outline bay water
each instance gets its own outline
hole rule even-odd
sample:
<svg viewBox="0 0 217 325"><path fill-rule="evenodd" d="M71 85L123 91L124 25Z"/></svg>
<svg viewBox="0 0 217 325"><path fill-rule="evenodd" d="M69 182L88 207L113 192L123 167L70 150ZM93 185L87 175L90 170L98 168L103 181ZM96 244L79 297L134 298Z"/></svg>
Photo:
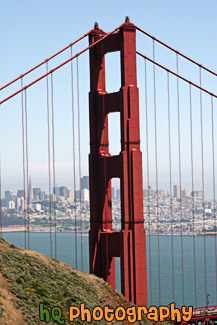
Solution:
<svg viewBox="0 0 217 325"><path fill-rule="evenodd" d="M213 305L217 304L216 293L216 261L215 236L211 236L201 237L199 236L195 237L196 247L195 253L196 261L196 291L197 299L195 302L195 287L194 262L193 237L187 236L183 236L183 270L182 266L181 236L173 236L174 266L174 300L173 297L172 266L172 255L171 236L159 236L159 251L158 249L158 240L157 236L147 236L147 250L146 252L147 260L148 301L149 305L153 305L158 306L163 304L167 305L172 302L175 302L177 307L184 305L189 306L206 306L206 294L209 294L209 304ZM89 273L89 239L87 234L83 234L82 239L80 234L68 233L57 233L57 259L77 269L81 270L81 239L83 248L83 271ZM30 249L38 252L50 257L50 233L30 233ZM24 232L12 232L10 233L3 233L3 238L8 241L20 247L24 248ZM120 291L120 258L116 258L116 290ZM207 275L206 280L207 292L205 292L205 271ZM75 248L77 244L77 264L76 261L76 253ZM204 258L204 244L206 249ZM160 257L160 268L159 265L159 255ZM54 237L53 239L53 249L54 247ZM149 242L151 248L149 251ZM182 274L184 279L182 282Z"/></svg>

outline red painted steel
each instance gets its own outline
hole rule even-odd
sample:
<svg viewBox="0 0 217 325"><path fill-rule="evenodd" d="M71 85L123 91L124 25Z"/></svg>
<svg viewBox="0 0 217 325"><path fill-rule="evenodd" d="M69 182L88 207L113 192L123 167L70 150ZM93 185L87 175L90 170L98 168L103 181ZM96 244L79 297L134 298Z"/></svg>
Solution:
<svg viewBox="0 0 217 325"><path fill-rule="evenodd" d="M147 305L146 243L146 234L144 229L143 208L142 159L142 154L140 150L139 103L136 69L136 27L127 19L118 32L111 35L90 49L90 88L89 99L90 121L90 147L89 164L90 186L90 227L89 238L90 260L90 271L108 282L115 288L115 268L114 257L121 257L121 289L123 294L136 305ZM105 54L114 51L120 51L121 65L121 89L115 93L107 93L105 83ZM109 112L120 112L121 128L121 153L114 157L109 154L108 131L108 116ZM115 232L112 227L111 181L112 177L119 177L121 186L121 225L123 229L119 232ZM107 35L96 26L95 30L88 36L90 44Z"/></svg>

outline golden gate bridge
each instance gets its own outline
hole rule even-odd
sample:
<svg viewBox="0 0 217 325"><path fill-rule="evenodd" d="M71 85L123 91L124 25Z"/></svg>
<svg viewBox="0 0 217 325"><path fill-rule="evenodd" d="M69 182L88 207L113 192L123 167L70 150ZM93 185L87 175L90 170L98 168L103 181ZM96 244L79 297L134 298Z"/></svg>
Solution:
<svg viewBox="0 0 217 325"><path fill-rule="evenodd" d="M195 198L192 194L191 219L193 254L191 268L194 280L194 311L191 323L211 323L217 321L217 305L209 306L207 282L209 278L207 261L205 199L205 149L209 144L212 179L213 203L213 219L216 228L215 167L215 116L214 107L217 96L209 87L202 84L202 72L215 77L217 73L171 47L130 22L128 16L125 22L109 33L105 33L96 23L93 29L47 59L0 88L1 92L20 81L20 87L0 100L1 108L15 97L21 96L20 108L22 117L22 170L24 197L24 231L25 248L31 249L29 185L28 90L45 79L46 83L47 139L49 198L50 256L57 258L57 241L56 196L55 121L54 117L55 105L54 73L67 65L70 65L71 83L72 140L73 162L73 184L76 191L76 158L78 162L78 175L81 180L81 134L82 124L80 104L79 57L89 50L90 82L89 105L90 141L89 167L90 185L90 220L89 241L90 271L108 282L115 288L115 257L119 257L121 265L121 292L136 305L152 305L152 278L151 199L149 191L147 197L147 218L148 228L144 230L143 179L142 167L146 172L146 179L148 192L150 188L150 169L154 170L156 197L155 218L157 226L157 259L159 304L162 303L162 291L161 268L163 268L161 257L160 229L159 166L159 127L157 120L161 105L167 107L167 129L164 135L167 139L167 162L170 204L171 254L171 283L173 300L175 301L175 276L174 266L175 260L173 215L179 215L181 262L182 303L185 304L185 277L189 277L184 271L183 217L183 200L181 195L179 202L179 214L175 210L172 197L173 171L173 147L174 129L172 118L174 105L177 111L177 123L175 129L177 134L178 180L181 190L183 181L182 168L183 159L182 143L189 147L190 173L189 171L192 193L195 189L195 146L199 145L201 166L200 173L202 192L203 254L204 262L201 266L204 270L204 298L207 302L206 306L198 306L196 250L195 211ZM110 93L106 91L106 54L117 51L120 55L121 85L119 90ZM121 147L119 155L111 155L109 149L108 119L109 113L120 112L120 137ZM121 204L121 231L114 231L113 226L111 184L113 178L120 178ZM144 101L146 122L145 126L140 120L141 113L139 108L141 101L137 85L138 61L143 60L144 72ZM172 69L156 60L156 47L157 43L175 56L175 69ZM136 32L152 41L152 58L146 52L137 50L136 41ZM189 138L182 138L181 121L181 112L183 96L188 110ZM199 82L180 73L181 69L181 58L198 69ZM81 268L83 268L81 183L77 182L80 189L79 211L75 210L75 229L79 228L81 232ZM200 135L195 143L193 124L195 114L193 110L195 91L198 96ZM211 144L204 141L204 116L207 112L207 106L209 104ZM71 57L49 70L50 61L69 49ZM145 129L146 141L145 145L146 163L142 164L142 153L140 149L140 125ZM24 85L25 77L45 65L46 72ZM161 82L159 92L164 92L167 99L166 103L159 102L157 89L157 73L164 74L164 79L160 76ZM88 36L90 44L73 55L73 47ZM215 269L217 280L217 248L216 233L214 233ZM153 109L152 115L154 122L151 130L148 105ZM77 127L75 127L75 87L77 102ZM147 275L146 258L149 258L149 279ZM2 216L0 211L0 235L2 238ZM76 264L78 259L77 240L75 240ZM147 282L150 287L150 301L148 301ZM76 79L73 63L76 59ZM77 130L77 144L78 152L76 157L76 135ZM150 143L150 135L154 136L151 147ZM154 164L149 160L152 154L154 158ZM181 83L185 85L185 93L181 88ZM146 251L146 238L150 242ZM206 113L204 113L204 102L206 102ZM153 69L150 76L150 64ZM149 91L152 97L150 104Z"/></svg>

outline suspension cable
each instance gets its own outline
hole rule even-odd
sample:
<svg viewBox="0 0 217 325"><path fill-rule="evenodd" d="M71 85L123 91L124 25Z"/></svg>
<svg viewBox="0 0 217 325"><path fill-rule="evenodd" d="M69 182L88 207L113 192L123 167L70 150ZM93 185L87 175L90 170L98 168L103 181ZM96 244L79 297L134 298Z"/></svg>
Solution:
<svg viewBox="0 0 217 325"><path fill-rule="evenodd" d="M151 254L151 226L150 207L150 192L149 194L150 188L150 184L149 165L149 141L148 122L148 106L147 101L148 97L147 86L147 63L145 59L145 102L146 122L146 147L147 167L147 184L148 206L148 210L149 230L149 263L150 283L150 305L152 305L152 272L151 259L152 261Z"/></svg>
<svg viewBox="0 0 217 325"><path fill-rule="evenodd" d="M170 205L171 225L171 254L172 274L172 287L173 297L173 301L175 301L175 293L174 274L174 247L173 228L173 205L172 186L172 171L171 152L171 133L170 114L170 85L169 74L167 71L167 81L168 101L168 132L169 152L169 169L170 189Z"/></svg>
<svg viewBox="0 0 217 325"><path fill-rule="evenodd" d="M158 159L157 140L157 114L156 95L156 82L155 69L155 65L153 65L153 72L154 92L154 112L155 132L155 160L156 180L156 196L157 214L156 212L157 218L157 235L158 255L158 274L159 294L159 305L161 305L161 288L160 269L160 247L159 228L159 202L158 195L159 197L158 182ZM155 44L153 39L153 60L155 60Z"/></svg>
<svg viewBox="0 0 217 325"><path fill-rule="evenodd" d="M179 75L173 71L169 69L155 61L146 56L141 53L137 51L136 53L140 56L149 61L155 65L163 69L171 74L172 74L180 79L181 79L186 82L201 90L206 93L216 98L217 98L217 95L211 92L204 88L203 88L187 79L180 75Z"/></svg>
<svg viewBox="0 0 217 325"><path fill-rule="evenodd" d="M75 228L75 266L77 270L77 210L76 206L77 202L76 193L76 182L75 163L76 158L75 151L75 122L74 103L74 90L73 65L73 61L71 61L71 87L72 105L72 131L73 149L73 176L74 194L74 202ZM72 56L72 47L70 48L71 52L71 58Z"/></svg>
<svg viewBox="0 0 217 325"><path fill-rule="evenodd" d="M192 196L191 194L192 200L192 221L193 241L193 248L194 268L194 280L195 298L195 306L197 306L197 297L196 274L196 254L195 229L195 213L194 194L194 169L193 150L193 131L192 112L192 100L191 85L189 85L189 89L190 109L190 128L191 148L191 174L192 192Z"/></svg>
<svg viewBox="0 0 217 325"><path fill-rule="evenodd" d="M80 194L80 223L81 241L81 269L83 272L83 242L82 233L83 235L82 226L82 207L81 188L81 151L80 146L81 148L80 141L81 136L80 127L80 101L79 96L80 98L79 87L79 67L78 56L77 58L77 95L77 99L78 117L78 140L79 158L79 176Z"/></svg>
<svg viewBox="0 0 217 325"><path fill-rule="evenodd" d="M103 146L103 150L104 150L102 154L103 155L104 179L104 208L102 220L102 224L101 229L106 229L105 240L106 238L105 246L106 244L106 277L108 277L109 269L109 254L108 235L108 231L110 226L109 224L110 220L108 220L109 212L108 208L109 192L109 184L107 184L107 163L106 158L109 153L109 148L107 144L107 137L106 137L108 133L108 115L106 115L105 108L105 96L103 96L103 100L102 107L104 124L102 132L103 132L103 138L102 136L101 146Z"/></svg>
<svg viewBox="0 0 217 325"><path fill-rule="evenodd" d="M6 84L0 88L0 91L12 84L18 80L22 78L30 73L44 64L51 60L58 55L63 52L67 49L75 44L90 34L93 30L90 30L89 32L85 34L81 37L75 41L71 43L67 46L53 55L46 59L42 62L37 65L26 72L22 74L13 80Z"/></svg>
<svg viewBox="0 0 217 325"><path fill-rule="evenodd" d="M48 75L57 70L74 59L82 54L88 50L93 47L100 42L101 42L116 31L121 28L123 24L122 24L109 33L100 38L96 41L81 51L76 54L72 57L62 63L49 71L40 77L36 79L22 88L17 91L1 101L0 100L0 105L18 94L24 90L30 87L34 84L38 82L44 78Z"/></svg>
<svg viewBox="0 0 217 325"><path fill-rule="evenodd" d="M193 60L187 56L171 47L165 43L156 38L143 30L140 28L136 26L135 26L137 30L138 30L144 34L151 38L160 44L164 46L170 50L174 52L178 55L184 58L194 64L205 70L210 73L216 76L217 76L217 73L211 70L197 62Z"/></svg>
<svg viewBox="0 0 217 325"><path fill-rule="evenodd" d="M4 238L2 236L2 185L1 170L1 155L0 158L0 238Z"/></svg>
<svg viewBox="0 0 217 325"><path fill-rule="evenodd" d="M25 129L24 112L24 104L23 91L21 94L21 99L22 117L22 145L23 163L23 177L24 199L23 205L24 223L24 234L25 250L27 247L27 241L26 234L27 236L26 229L27 225L26 224L26 188L25 183L26 185L25 167ZM23 78L21 78L21 88L23 88Z"/></svg>
<svg viewBox="0 0 217 325"><path fill-rule="evenodd" d="M184 306L184 270L183 251L183 224L182 205L182 183L181 164L181 140L180 121L180 106L179 87L179 78L177 78L177 105L178 125L178 146L179 166L179 176L180 196L180 221L181 241L181 257L182 277L182 302ZM176 62L177 76L179 72L178 55L176 57Z"/></svg>
<svg viewBox="0 0 217 325"><path fill-rule="evenodd" d="M46 78L47 90L47 121L48 139L48 165L49 191L49 214L50 232L50 255L52 259L52 217L51 198L51 175L50 156L50 115L49 110L50 112L49 103L49 85L48 74ZM46 69L48 72L48 61L46 64Z"/></svg>
<svg viewBox="0 0 217 325"><path fill-rule="evenodd" d="M202 181L202 195L203 213L203 228L204 236L203 234L204 244L204 272L205 290L205 301L206 303L207 293L207 280L206 261L206 245L205 226L205 211L204 192L204 161L203 142L203 111L202 96L202 92L200 89L200 111L201 129L201 157L202 175L201 173ZM199 69L200 84L200 88L202 85L202 81L201 70L201 66Z"/></svg>
<svg viewBox="0 0 217 325"><path fill-rule="evenodd" d="M55 251L55 258L57 261L57 236L56 231L57 231L56 212L56 176L55 157L55 137L54 118L54 104L53 85L53 74L51 74L51 104L52 122L52 143L53 161L53 203L54 221L54 227Z"/></svg>
<svg viewBox="0 0 217 325"><path fill-rule="evenodd" d="M25 126L26 148L26 174L27 192L27 214L28 224L27 228L28 236L28 250L30 250L30 212L29 203L30 205L29 199L30 201L29 194L29 167L28 150L28 123L27 106L27 92L26 88L24 92L25 104ZM25 198L24 199L25 201Z"/></svg>
<svg viewBox="0 0 217 325"><path fill-rule="evenodd" d="M217 238L216 234L217 230L217 225L216 206L216 201L215 196L216 198L215 191L215 142L214 131L214 127L213 108L213 98L211 95L211 113L212 131L212 157L213 181L213 198L214 208L215 232L215 262L216 280L216 300L217 298Z"/></svg>

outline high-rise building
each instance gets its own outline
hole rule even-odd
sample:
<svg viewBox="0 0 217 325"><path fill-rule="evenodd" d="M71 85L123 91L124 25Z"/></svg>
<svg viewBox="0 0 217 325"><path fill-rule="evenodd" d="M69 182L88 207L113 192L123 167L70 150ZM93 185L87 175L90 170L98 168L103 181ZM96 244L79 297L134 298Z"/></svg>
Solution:
<svg viewBox="0 0 217 325"><path fill-rule="evenodd" d="M14 195L14 192L12 190L8 190L6 191L5 192L5 199L8 201L10 201L12 196Z"/></svg>
<svg viewBox="0 0 217 325"><path fill-rule="evenodd" d="M67 198L68 192L68 188L66 186L63 186L59 187L59 195L64 197Z"/></svg>
<svg viewBox="0 0 217 325"><path fill-rule="evenodd" d="M193 191L192 190L191 195L194 197L202 198L203 196L203 191L197 190Z"/></svg>
<svg viewBox="0 0 217 325"><path fill-rule="evenodd" d="M18 190L17 193L17 197L19 198L24 197L24 190Z"/></svg>
<svg viewBox="0 0 217 325"><path fill-rule="evenodd" d="M181 185L177 184L179 185L174 185L174 197L179 198L181 198Z"/></svg>
<svg viewBox="0 0 217 325"><path fill-rule="evenodd" d="M35 200L39 200L40 196L41 189L39 188L33 188L33 195Z"/></svg>
<svg viewBox="0 0 217 325"><path fill-rule="evenodd" d="M120 200L120 189L116 189L116 199L119 200Z"/></svg>
<svg viewBox="0 0 217 325"><path fill-rule="evenodd" d="M188 198L189 196L189 190L186 188L184 188L182 192L182 197L184 198Z"/></svg>
<svg viewBox="0 0 217 325"><path fill-rule="evenodd" d="M31 176L29 178L29 186L28 190L29 200L30 204L33 200L33 189L32 185Z"/></svg>
<svg viewBox="0 0 217 325"><path fill-rule="evenodd" d="M81 193L82 199L82 201L85 202L89 202L89 190L85 188L81 190L83 191Z"/></svg>
<svg viewBox="0 0 217 325"><path fill-rule="evenodd" d="M83 176L81 179L81 188L82 190L86 188L87 189L89 190L89 176Z"/></svg>
<svg viewBox="0 0 217 325"><path fill-rule="evenodd" d="M115 200L115 188L113 187L111 188L112 194L112 200Z"/></svg>
<svg viewBox="0 0 217 325"><path fill-rule="evenodd" d="M69 188L68 191L67 197L70 199L74 200L74 190L73 190Z"/></svg>

